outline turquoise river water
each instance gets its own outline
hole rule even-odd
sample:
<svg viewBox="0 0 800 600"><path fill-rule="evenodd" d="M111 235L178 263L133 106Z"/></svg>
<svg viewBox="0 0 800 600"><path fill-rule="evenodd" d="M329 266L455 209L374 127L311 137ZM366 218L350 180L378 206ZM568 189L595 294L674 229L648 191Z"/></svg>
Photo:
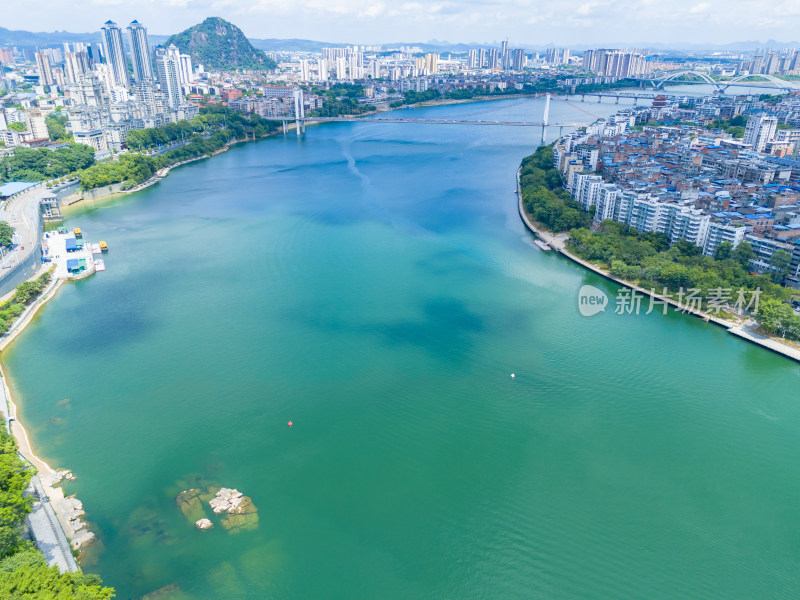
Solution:
<svg viewBox="0 0 800 600"><path fill-rule="evenodd" d="M54 466L71 468L79 479L66 486L82 500L99 541L83 561L123 598L136 598L171 585L161 598L231 599L556 599L797 598L800 588L800 366L691 317L675 314L580 316L576 292L586 283L616 295L616 288L560 256L539 251L518 218L514 188L518 161L537 147L538 128L356 123L310 127L302 140L291 134L237 146L220 156L179 168L157 186L99 207L86 207L67 221L91 240L108 240L107 272L64 286L2 358L37 452ZM259 509L258 529L233 535L220 526L199 533L178 509L175 494L197 483L239 488ZM539 120L542 101L506 101L416 110L414 116ZM554 102L551 120L577 120L586 114ZM606 116L618 107L585 103L579 109Z"/></svg>

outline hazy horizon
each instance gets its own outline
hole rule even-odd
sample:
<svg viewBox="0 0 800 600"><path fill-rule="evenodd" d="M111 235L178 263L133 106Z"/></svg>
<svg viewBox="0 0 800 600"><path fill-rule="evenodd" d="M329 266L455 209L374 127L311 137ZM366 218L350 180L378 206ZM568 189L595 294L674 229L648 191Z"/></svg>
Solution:
<svg viewBox="0 0 800 600"><path fill-rule="evenodd" d="M120 0L77 0L69 5L51 0L45 0L34 5L19 6L4 18L3 28L36 32L94 33L109 18L123 26L135 19L143 23L153 35L168 35L184 30L210 16L219 16L237 25L250 38L306 39L334 43L384 44L397 42L434 43L495 44L508 37L511 46L593 46L613 44L619 46L666 45L722 45L734 43L794 43L800 23L800 3L778 1L765 13L764 4L753 0L705 1L678 0L667 5L655 0L564 0L546 5L533 6L526 0L436 0L431 3L404 0L394 3L360 0L306 1L290 5L274 0L176 0L124 2Z"/></svg>

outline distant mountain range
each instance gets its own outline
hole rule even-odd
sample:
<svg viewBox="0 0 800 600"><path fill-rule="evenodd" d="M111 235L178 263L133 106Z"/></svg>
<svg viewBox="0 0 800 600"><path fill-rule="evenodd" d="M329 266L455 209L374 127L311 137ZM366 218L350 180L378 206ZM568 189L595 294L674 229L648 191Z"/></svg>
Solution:
<svg viewBox="0 0 800 600"><path fill-rule="evenodd" d="M587 49L603 47L646 48L677 54L687 54L718 52L747 52L762 48L775 49L800 46L800 42L782 42L771 40L764 42L754 40L722 44L700 43L658 43L650 42L630 43L578 44L566 45L576 53ZM10 30L0 26L0 46L45 47L59 46L63 42L98 42L102 39L99 31L87 33L73 33L64 31L48 32L33 32L18 30ZM251 38L247 40L257 49L276 52L320 52L323 47L351 45L351 43L327 42L303 39ZM499 46L499 43L453 43L445 41L432 40L428 42L399 42L381 44L385 48L398 47L402 45L419 47L422 51L463 53L475 48ZM522 47L529 51L541 51L554 45L528 44L511 44L516 47ZM171 36L155 34L148 34L152 44L162 44Z"/></svg>

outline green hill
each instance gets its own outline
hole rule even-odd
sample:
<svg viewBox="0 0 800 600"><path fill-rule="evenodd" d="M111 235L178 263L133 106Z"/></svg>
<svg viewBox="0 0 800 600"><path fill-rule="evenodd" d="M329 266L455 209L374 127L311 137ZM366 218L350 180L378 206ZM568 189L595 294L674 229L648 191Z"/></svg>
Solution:
<svg viewBox="0 0 800 600"><path fill-rule="evenodd" d="M174 43L183 53L191 55L194 64L203 64L205 68L226 70L241 69L266 70L277 68L276 63L261 51L252 46L241 30L233 24L218 17L209 17L201 23L171 37L164 42L164 47Z"/></svg>

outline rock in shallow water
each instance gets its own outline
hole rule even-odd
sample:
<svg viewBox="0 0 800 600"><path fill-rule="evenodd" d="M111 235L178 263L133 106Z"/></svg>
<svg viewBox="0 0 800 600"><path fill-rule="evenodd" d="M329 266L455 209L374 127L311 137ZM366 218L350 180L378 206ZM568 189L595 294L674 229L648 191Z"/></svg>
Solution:
<svg viewBox="0 0 800 600"><path fill-rule="evenodd" d="M215 514L221 514L225 512L232 513L236 512L243 499L243 494L237 490L228 488L221 488L216 494L216 496L208 502Z"/></svg>
<svg viewBox="0 0 800 600"><path fill-rule="evenodd" d="M200 496L203 491L198 489L189 489L180 493L176 499L177 504L183 513L190 522L194 523L200 519L205 517L205 513Z"/></svg>
<svg viewBox="0 0 800 600"><path fill-rule="evenodd" d="M197 528L203 531L208 530L214 527L214 526L210 519L204 518L198 520L195 524Z"/></svg>

